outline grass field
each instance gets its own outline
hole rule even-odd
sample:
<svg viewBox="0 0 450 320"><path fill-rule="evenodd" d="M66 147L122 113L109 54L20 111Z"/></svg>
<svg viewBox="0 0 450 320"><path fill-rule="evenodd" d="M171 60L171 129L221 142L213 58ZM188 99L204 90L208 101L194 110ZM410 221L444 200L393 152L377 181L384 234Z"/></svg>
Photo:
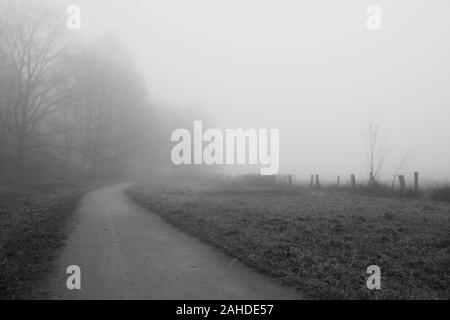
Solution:
<svg viewBox="0 0 450 320"><path fill-rule="evenodd" d="M62 247L65 236L66 222L73 212L82 196L94 187L95 183L72 184L51 183L35 185L27 187L15 185L0 185L0 299L22 299L31 298L31 292L36 283L44 277L48 271L57 248Z"/></svg>
<svg viewBox="0 0 450 320"><path fill-rule="evenodd" d="M177 227L218 248L247 265L279 279L283 283L297 288L309 298L336 299L450 299L450 204L423 200L372 197L334 191L322 192L307 188L287 188L283 187L263 188L234 185L204 185L194 187L190 185L156 186L141 184L128 189L128 193L132 198ZM366 269L371 264L379 265L382 275L381 290L368 290L366 286Z"/></svg>

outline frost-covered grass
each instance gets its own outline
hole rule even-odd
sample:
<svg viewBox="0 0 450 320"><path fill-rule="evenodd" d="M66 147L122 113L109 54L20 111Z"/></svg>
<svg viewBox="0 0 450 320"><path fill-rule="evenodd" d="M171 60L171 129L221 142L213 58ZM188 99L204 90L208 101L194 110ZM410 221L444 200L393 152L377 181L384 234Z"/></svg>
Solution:
<svg viewBox="0 0 450 320"><path fill-rule="evenodd" d="M330 190L320 191L304 188L290 188L282 187L262 188L233 185L226 186L210 185L198 187L186 186L154 186L141 184L127 190L131 197L179 228L220 249L249 266L280 279L284 283L295 287L311 298L338 299L450 299L450 204L425 200L373 197ZM379 265L382 275L382 289L371 291L366 288L367 268L371 264Z"/></svg>
<svg viewBox="0 0 450 320"><path fill-rule="evenodd" d="M0 299L21 299L30 298L32 289L47 273L57 248L62 247L65 236L66 222L75 209L81 196L93 188L93 183L64 184L60 183L49 183L29 186L9 185L0 185Z"/></svg>

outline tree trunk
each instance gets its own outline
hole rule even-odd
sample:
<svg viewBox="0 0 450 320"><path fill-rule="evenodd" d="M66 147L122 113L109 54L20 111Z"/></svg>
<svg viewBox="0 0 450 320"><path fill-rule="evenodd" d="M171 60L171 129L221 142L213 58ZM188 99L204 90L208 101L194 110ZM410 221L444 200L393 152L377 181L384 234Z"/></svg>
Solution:
<svg viewBox="0 0 450 320"><path fill-rule="evenodd" d="M19 138L16 150L16 168L18 172L23 172L24 166L25 146L25 140L21 138Z"/></svg>

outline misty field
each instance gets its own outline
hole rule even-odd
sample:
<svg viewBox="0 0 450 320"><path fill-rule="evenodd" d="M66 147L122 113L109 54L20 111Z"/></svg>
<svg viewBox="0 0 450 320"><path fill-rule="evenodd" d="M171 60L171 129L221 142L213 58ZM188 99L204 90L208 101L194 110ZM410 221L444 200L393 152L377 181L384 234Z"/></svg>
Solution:
<svg viewBox="0 0 450 320"><path fill-rule="evenodd" d="M140 184L129 189L128 193L132 198L177 227L214 246L251 267L277 278L286 285L294 286L309 298L340 299L450 299L450 204L425 200L399 199L366 196L334 191L319 191L307 188L270 187L266 188L234 185L196 185L159 186ZM381 290L368 290L366 286L366 268L373 263L381 268Z"/></svg>
<svg viewBox="0 0 450 320"><path fill-rule="evenodd" d="M9 185L0 185L0 299L23 299L30 298L37 281L43 279L48 271L56 250L64 244L66 223L75 209L82 196L97 185L93 183L71 184L49 183L29 186Z"/></svg>

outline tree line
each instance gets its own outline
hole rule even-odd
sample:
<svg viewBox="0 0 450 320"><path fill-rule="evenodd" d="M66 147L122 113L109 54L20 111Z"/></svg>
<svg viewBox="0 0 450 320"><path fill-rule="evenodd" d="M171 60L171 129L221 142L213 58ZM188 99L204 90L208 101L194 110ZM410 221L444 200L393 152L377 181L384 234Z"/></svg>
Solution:
<svg viewBox="0 0 450 320"><path fill-rule="evenodd" d="M88 44L76 38L66 29L64 12L31 2L12 2L0 1L0 110L0 175L52 172L71 173L83 173L93 176L103 173L120 173L133 158L138 156L143 147L149 148L156 129L146 88L129 55L113 36L107 35Z"/></svg>

